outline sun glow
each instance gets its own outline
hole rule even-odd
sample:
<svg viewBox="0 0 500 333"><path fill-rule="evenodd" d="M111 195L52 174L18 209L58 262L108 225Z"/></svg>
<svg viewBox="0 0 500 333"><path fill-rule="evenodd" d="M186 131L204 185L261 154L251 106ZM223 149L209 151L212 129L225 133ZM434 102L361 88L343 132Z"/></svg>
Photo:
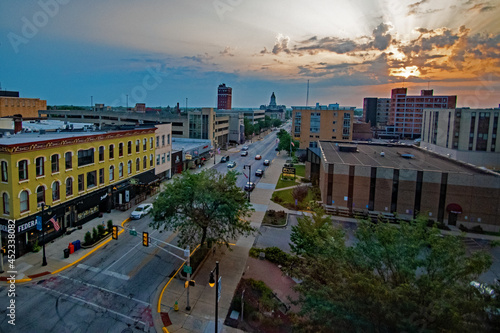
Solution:
<svg viewBox="0 0 500 333"><path fill-rule="evenodd" d="M417 78L421 74L417 66L410 66L408 67L403 67L396 69L391 69L391 75L394 76L401 76L407 78L411 76L416 76Z"/></svg>

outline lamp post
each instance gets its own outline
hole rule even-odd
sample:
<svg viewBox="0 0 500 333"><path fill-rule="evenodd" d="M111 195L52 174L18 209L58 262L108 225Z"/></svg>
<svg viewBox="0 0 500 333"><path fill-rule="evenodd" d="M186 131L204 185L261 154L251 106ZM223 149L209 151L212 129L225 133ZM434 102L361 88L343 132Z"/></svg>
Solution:
<svg viewBox="0 0 500 333"><path fill-rule="evenodd" d="M247 166L249 170L249 174L248 178L249 180L248 182L251 186L251 165L244 165L244 168L245 170ZM250 202L250 199L251 189L249 186L248 193L248 202Z"/></svg>
<svg viewBox="0 0 500 333"><path fill-rule="evenodd" d="M214 166L216 163L216 158L217 148L217 144L218 143L214 142Z"/></svg>
<svg viewBox="0 0 500 333"><path fill-rule="evenodd" d="M215 333L218 333L218 311L219 291L219 261L216 261L216 265L214 269L210 272L210 278L209 283L210 287L212 287L216 284L215 301ZM214 281L214 271L216 276Z"/></svg>
<svg viewBox="0 0 500 333"><path fill-rule="evenodd" d="M46 252L45 249L45 228L44 215L44 211L45 207L49 208L50 210L50 206L46 205L42 201L41 206L41 210L42 230L43 251L43 257L42 266L47 266Z"/></svg>

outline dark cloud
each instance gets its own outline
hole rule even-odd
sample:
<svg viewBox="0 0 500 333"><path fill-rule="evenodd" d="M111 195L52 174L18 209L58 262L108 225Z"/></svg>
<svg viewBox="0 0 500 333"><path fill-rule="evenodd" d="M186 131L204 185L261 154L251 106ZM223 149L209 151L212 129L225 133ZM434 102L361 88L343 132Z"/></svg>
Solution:
<svg viewBox="0 0 500 333"><path fill-rule="evenodd" d="M425 3L429 1L427 0L422 0L415 3L408 5L408 8L409 10L407 15L412 15L421 13L420 12L420 6Z"/></svg>
<svg viewBox="0 0 500 333"><path fill-rule="evenodd" d="M194 61L199 63L206 64L208 63L208 61L213 59L213 57L208 55L208 53L203 53L205 54L199 54L195 56L184 56L183 59L186 59Z"/></svg>
<svg viewBox="0 0 500 333"><path fill-rule="evenodd" d="M230 57L234 56L234 53L233 53L231 48L228 46L226 46L224 50L219 52L220 55L223 56L232 56Z"/></svg>

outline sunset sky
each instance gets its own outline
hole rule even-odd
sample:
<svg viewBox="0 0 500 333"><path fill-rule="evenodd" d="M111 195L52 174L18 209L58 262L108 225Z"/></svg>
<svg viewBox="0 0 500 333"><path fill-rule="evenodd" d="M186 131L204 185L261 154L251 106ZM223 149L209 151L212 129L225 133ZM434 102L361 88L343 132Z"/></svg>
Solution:
<svg viewBox="0 0 500 333"><path fill-rule="evenodd" d="M46 100L49 105L59 104L90 105L92 95L94 102L113 106L129 104L144 102L149 106L185 105L188 98L188 106L216 107L217 85L224 83L233 88L233 107L255 107L269 103L270 93L275 92L278 104L306 105L306 81L310 81L309 105L319 102L362 107L363 97L389 97L391 88L406 86L410 95L418 95L421 89L434 88L434 95L458 95L458 106L481 107L498 107L500 102L500 0L355 0L347 1L325 0L185 0L179 1L157 0L39 0L2 0L0 4L0 82L2 89L20 91L22 97L38 97Z"/></svg>

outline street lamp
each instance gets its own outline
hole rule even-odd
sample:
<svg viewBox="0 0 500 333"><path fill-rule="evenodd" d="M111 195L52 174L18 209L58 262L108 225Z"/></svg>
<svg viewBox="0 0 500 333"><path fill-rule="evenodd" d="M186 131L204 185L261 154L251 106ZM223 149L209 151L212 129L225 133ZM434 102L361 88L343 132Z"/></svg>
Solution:
<svg viewBox="0 0 500 333"><path fill-rule="evenodd" d="M216 158L217 148L217 144L218 143L214 142L214 166L216 163Z"/></svg>
<svg viewBox="0 0 500 333"><path fill-rule="evenodd" d="M244 168L245 170L247 166L249 170L249 172L248 181L250 186L251 186L251 165L244 165ZM250 198L251 188L252 187L249 187L248 192L248 200L250 203Z"/></svg>
<svg viewBox="0 0 500 333"><path fill-rule="evenodd" d="M42 266L47 266L46 252L45 249L45 229L44 214L44 210L46 206L49 210L51 207L42 202L41 205L41 215L42 229L42 233L43 251L43 257Z"/></svg>
<svg viewBox="0 0 500 333"><path fill-rule="evenodd" d="M215 284L216 286L215 299L215 333L218 333L218 312L219 292L219 287L220 289L219 282L219 261L216 261L216 265L214 269L210 272L210 276L209 285L210 287L214 287ZM215 273L215 281L214 278L214 271Z"/></svg>

